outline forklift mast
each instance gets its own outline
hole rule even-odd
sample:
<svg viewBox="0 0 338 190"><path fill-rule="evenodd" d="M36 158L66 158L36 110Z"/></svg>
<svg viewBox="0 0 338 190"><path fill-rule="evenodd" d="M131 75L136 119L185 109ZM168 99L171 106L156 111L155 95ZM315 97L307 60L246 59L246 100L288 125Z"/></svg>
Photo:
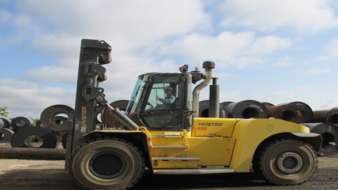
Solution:
<svg viewBox="0 0 338 190"><path fill-rule="evenodd" d="M107 101L105 100L104 89L99 87L99 84L107 79L106 74L106 69L101 65L111 63L111 46L104 41L85 39L81 40L81 46L79 62L77 87L75 107L75 111L69 117L67 137L67 150L66 161L72 152L79 144L82 136L96 129L100 129L102 125L96 123L98 113L102 110Z"/></svg>

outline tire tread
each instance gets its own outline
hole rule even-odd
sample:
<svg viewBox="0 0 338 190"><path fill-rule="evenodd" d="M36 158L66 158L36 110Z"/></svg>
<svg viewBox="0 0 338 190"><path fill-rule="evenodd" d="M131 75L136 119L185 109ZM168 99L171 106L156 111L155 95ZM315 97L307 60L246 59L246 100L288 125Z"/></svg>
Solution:
<svg viewBox="0 0 338 190"><path fill-rule="evenodd" d="M278 186L290 186L299 185L304 183L313 177L313 175L316 171L318 166L317 153L316 155L315 151L311 145L299 139L293 138L279 138L268 142L262 147L259 149L253 160L253 168L255 173L259 178L264 180L271 184ZM272 147L280 143L287 142L293 142L291 141L295 142L300 143L307 147L312 153L315 158L315 166L314 170L307 179L298 183L290 184L284 184L278 183L274 181L264 172L263 165L267 163L263 163L263 160L265 155L271 147Z"/></svg>
<svg viewBox="0 0 338 190"><path fill-rule="evenodd" d="M137 146L136 146L131 142L126 141L125 139L121 139L114 137L106 137L102 138L90 139L90 140L79 145L72 153L69 159L68 169L68 173L75 183L83 189L88 190L94 190L96 189L91 189L86 187L77 180L73 173L72 168L73 159L76 153L78 152L84 147L94 142L108 140L115 141L129 145L131 147L137 152L141 159L142 165L142 169L139 175L130 185L125 188L119 189L120 190L125 190L130 188L136 185L140 180L143 176L143 174L145 170L145 159L142 153Z"/></svg>

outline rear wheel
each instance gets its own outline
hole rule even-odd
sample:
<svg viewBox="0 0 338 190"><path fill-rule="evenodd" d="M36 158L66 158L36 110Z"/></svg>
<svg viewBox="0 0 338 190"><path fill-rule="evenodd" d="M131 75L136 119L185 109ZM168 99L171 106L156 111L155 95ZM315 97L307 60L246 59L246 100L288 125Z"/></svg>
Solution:
<svg viewBox="0 0 338 190"><path fill-rule="evenodd" d="M140 151L131 143L124 140L116 139L102 139L93 142L85 143L75 150L70 161L69 170L75 181L85 188L92 189L125 189L133 186L141 178L144 171L144 159Z"/></svg>
<svg viewBox="0 0 338 190"><path fill-rule="evenodd" d="M258 176L262 178L266 181L273 184L278 185L294 185L303 183L309 179L313 174L317 167L317 158L315 152L311 146L301 141L294 139L280 139L267 144L256 154L254 160L253 167Z"/></svg>

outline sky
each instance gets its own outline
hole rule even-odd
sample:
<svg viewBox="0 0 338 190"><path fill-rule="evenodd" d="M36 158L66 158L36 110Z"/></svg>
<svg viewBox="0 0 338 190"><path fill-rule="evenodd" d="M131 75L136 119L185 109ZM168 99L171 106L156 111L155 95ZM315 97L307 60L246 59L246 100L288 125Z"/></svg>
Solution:
<svg viewBox="0 0 338 190"><path fill-rule="evenodd" d="M338 2L334 0L224 0L160 0L125 1L110 0L58 0L54 1L36 0L0 0L0 107L8 107L10 119L19 116L38 118L44 109L54 104L63 104L74 108L78 65L81 39L92 39L103 40L112 46L112 62L106 65L108 80L99 85L105 89L106 99L110 102L129 99L138 75L149 72L179 72L178 67L188 63L190 71L197 67L202 71L202 63L207 60L214 61L216 65L212 75L218 78L221 91L220 102L230 101L255 100L261 102L269 102L276 105L289 102L298 101L306 103L314 110L330 109L338 106L338 89L335 74L338 70ZM208 88L201 91L200 100L208 99L209 95Z"/></svg>

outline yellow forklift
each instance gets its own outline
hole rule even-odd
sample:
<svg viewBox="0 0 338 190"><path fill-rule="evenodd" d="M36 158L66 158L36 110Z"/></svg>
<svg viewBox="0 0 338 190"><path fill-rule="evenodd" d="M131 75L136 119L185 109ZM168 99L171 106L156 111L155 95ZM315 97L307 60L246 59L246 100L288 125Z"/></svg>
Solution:
<svg viewBox="0 0 338 190"><path fill-rule="evenodd" d="M305 126L273 118L266 119L218 118L219 93L216 81L211 85L209 118L198 118L199 108L199 97L200 91L212 82L212 71L215 67L215 63L210 61L203 62L204 74L196 70L189 72L187 64L179 68L180 72L176 73L148 73L139 75L127 108L124 113L108 104L105 98L104 89L98 85L107 79L103 65L111 62L111 46L104 41L83 39L81 45L75 108L75 112L71 113L68 120L66 167L74 181L85 189L127 189L133 187L141 178L146 169L157 175L216 174L254 171L260 178L274 185L293 185L302 184L310 178L317 168L317 161L316 152L321 148L322 140L321 135L309 133L309 129ZM107 110L118 123L115 128L108 128L97 120L99 114ZM193 84L201 81L193 90Z"/></svg>

